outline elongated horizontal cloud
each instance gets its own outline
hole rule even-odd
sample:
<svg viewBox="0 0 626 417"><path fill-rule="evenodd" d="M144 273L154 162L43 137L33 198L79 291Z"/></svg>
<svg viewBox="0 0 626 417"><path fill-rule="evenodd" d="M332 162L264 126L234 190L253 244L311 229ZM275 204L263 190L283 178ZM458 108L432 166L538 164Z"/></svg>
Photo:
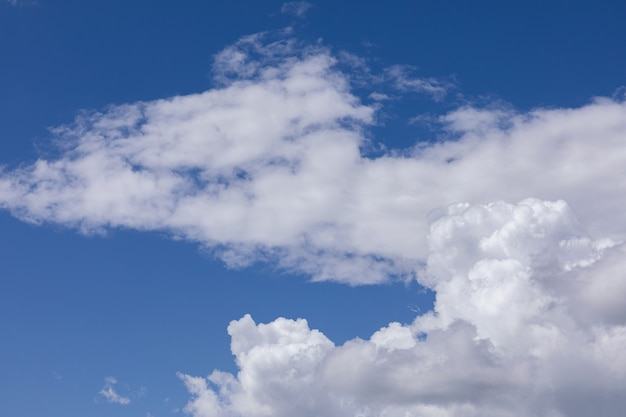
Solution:
<svg viewBox="0 0 626 417"><path fill-rule="evenodd" d="M180 375L193 397L185 409L194 417L246 416L300 417L387 416L481 416L550 417L621 416L626 402L626 315L626 306L615 297L587 297L594 288L609 288L618 281L624 290L624 248L612 242L591 239L564 201L550 202L532 199L513 204L498 202L485 205L456 204L440 211L430 227L430 256L420 282L438 293L434 311L417 318L411 326L392 323L373 334L369 340L355 339L337 347L319 331L309 329L305 321L280 318L268 324L257 324L248 315L230 324L231 348L240 369L236 376L215 370L208 378ZM595 315L580 313L592 309Z"/></svg>
<svg viewBox="0 0 626 417"><path fill-rule="evenodd" d="M318 280L335 280L353 284L381 282L394 275L410 276L427 257L428 213L435 208L459 201L482 203L497 200L517 201L532 196L547 200L565 199L594 236L621 239L626 231L626 213L623 209L626 192L626 104L602 98L578 109L539 109L522 115L509 110L462 107L441 117L443 139L436 143L417 143L412 154L399 156L392 153L375 158L366 158L361 150L370 143L368 129L376 120L377 103L369 105L350 92L349 77L328 50L320 46L302 48L294 39L267 42L265 34L248 36L215 56L214 74L221 86L203 93L110 107L103 111L82 114L73 124L53 129L59 154L11 169L5 168L0 175L0 206L27 222L53 222L93 233L115 228L164 231L207 247L232 266L243 266L259 261L275 262L280 268L307 274Z"/></svg>
<svg viewBox="0 0 626 417"><path fill-rule="evenodd" d="M416 78L411 76L412 68L410 67L399 65L395 65L386 69L385 74L386 78L390 80L394 88L402 92L422 92L430 94L437 100L443 97L451 86L450 84L434 78Z"/></svg>

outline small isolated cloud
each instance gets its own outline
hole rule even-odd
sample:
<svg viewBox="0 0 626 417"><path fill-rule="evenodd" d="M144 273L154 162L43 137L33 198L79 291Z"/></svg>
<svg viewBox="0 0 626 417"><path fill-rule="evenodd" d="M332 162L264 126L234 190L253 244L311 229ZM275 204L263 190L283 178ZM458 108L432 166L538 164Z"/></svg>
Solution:
<svg viewBox="0 0 626 417"><path fill-rule="evenodd" d="M304 17L310 8L314 7L312 4L306 1L294 1L292 2L287 2L282 5L281 9L281 13L291 15L300 18Z"/></svg>
<svg viewBox="0 0 626 417"><path fill-rule="evenodd" d="M118 382L115 377L106 377L104 386L99 392L100 395L105 398L107 402L125 405L129 404L131 401L130 399L119 394L115 391L114 387Z"/></svg>
<svg viewBox="0 0 626 417"><path fill-rule="evenodd" d="M433 312L417 317L411 325L392 323L373 334L369 340L353 339L338 347L320 331L310 329L306 321L281 318L267 324L256 324L249 315L230 323L231 349L240 371L235 375L215 370L208 378L179 374L193 398L184 409L194 417L224 416L325 417L361 416L514 417L560 416L586 417L601 409L603 416L620 417L626 404L626 351L626 305L616 297L588 296L594 287L602 293L621 281L620 294L624 294L623 268L625 263L623 246L609 241L591 239L565 202L528 199L514 205L500 201L484 205L454 204L432 214L429 238L430 253L426 268L417 280L438 294ZM580 314L588 309L596 311L597 315ZM599 300L610 300L610 307Z"/></svg>
<svg viewBox="0 0 626 417"><path fill-rule="evenodd" d="M382 93L376 92L371 92L368 97L373 100L376 101L385 101L390 99L391 98L387 95Z"/></svg>

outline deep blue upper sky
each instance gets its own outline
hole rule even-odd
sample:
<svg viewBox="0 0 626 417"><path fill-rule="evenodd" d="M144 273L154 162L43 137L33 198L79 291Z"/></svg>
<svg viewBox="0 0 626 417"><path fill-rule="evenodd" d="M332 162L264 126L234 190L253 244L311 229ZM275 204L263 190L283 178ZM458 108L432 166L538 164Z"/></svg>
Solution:
<svg viewBox="0 0 626 417"><path fill-rule="evenodd" d="M590 2L570 1L467 2L463 1L316 1L303 20L280 14L281 1L124 0L41 0L18 3L0 2L0 164L14 166L33 160L52 149L48 128L71 122L80 110L204 91L212 87L210 68L215 54L244 35L295 25L295 36L311 43L319 39L334 52L346 51L368 59L372 66L413 65L420 76L446 78L457 86L444 103L431 103L417 96L389 104L386 124L373 130L388 147L407 147L419 137L419 130L407 120L421 113L442 111L466 101L500 100L518 108L580 106L599 94L610 96L626 83L626 3L621 1ZM42 415L50 417L97 416L165 416L184 405L187 396L174 372L207 374L214 368L233 370L226 331L228 322L250 312L259 323L279 317L305 317L338 344L355 336L364 337L391 321L409 322L415 315L413 308L430 309L431 297L421 293L416 284L353 288L331 283L310 284L303 278L292 279L264 264L239 271L228 270L192 243L172 241L165 235L115 230L107 236L84 236L57 226L24 224L2 211L0 221L0 389L5 397L0 404L0 415L15 417ZM105 377L112 374L127 385L127 394L148 386L148 393L127 407L114 409L97 398Z"/></svg>
<svg viewBox="0 0 626 417"><path fill-rule="evenodd" d="M4 152L8 152L19 146L22 152L32 151L32 142L45 136L45 127L66 123L81 109L100 108L109 104L152 99L200 91L210 87L209 68L214 54L243 35L284 27L294 20L279 13L281 2L232 1L228 2L184 1L62 1L54 2L39 1L36 5L12 7L4 3L0 12L0 46L5 64L0 68L2 131ZM485 95L494 95L523 109L541 106L581 105L595 95L610 95L622 84L626 53L622 20L626 6L617 0L591 5L587 2L552 1L548 2L528 1L511 4L494 1L482 2L480 6L460 1L419 2L399 1L383 6L377 2L321 2L309 11L306 21L296 23L299 37L312 40L320 38L329 46L365 56L385 65L403 64L416 66L422 76L455 77L462 95L472 99Z"/></svg>

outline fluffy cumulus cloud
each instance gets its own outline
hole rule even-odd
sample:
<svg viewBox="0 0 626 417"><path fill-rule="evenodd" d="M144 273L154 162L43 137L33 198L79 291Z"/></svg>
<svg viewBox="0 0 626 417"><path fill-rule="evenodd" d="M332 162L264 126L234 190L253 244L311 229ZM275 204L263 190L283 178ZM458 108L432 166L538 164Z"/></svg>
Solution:
<svg viewBox="0 0 626 417"><path fill-rule="evenodd" d="M193 397L186 410L195 417L232 416L530 416L561 417L596 415L618 416L626 405L626 309L622 301L626 293L624 241L626 234L626 103L602 97L576 109L537 109L523 114L501 106L483 108L464 106L439 117L438 142L418 142L412 150L368 157L366 150L373 144L370 131L387 91L378 83L371 99L361 99L350 89L351 75L341 70L350 66L321 45L303 47L289 38L270 42L263 34L250 36L216 55L214 68L216 87L203 93L112 107L82 115L72 124L54 129L58 152L15 168L5 167L0 176L0 206L27 222L56 222L91 234L118 228L162 231L203 245L233 267L264 261L321 280L333 280L351 284L378 283L394 277L413 277L436 293L435 310L419 317L410 325L392 323L365 340L354 339L339 347L301 320L278 319L268 324L256 324L249 315L229 325L233 351L240 370L237 376L217 371L207 378L180 375ZM420 92L438 96L444 83L408 78L405 67L391 67L376 79L391 80L392 91ZM112 383L102 391L114 393Z"/></svg>
<svg viewBox="0 0 626 417"><path fill-rule="evenodd" d="M626 404L626 306L608 292L617 287L624 293L624 247L612 241L591 239L565 202L528 199L516 204L497 202L484 205L455 204L439 211L430 226L428 263L418 280L437 293L434 311L418 317L410 326L393 323L373 334L369 340L355 339L337 347L319 331L309 329L305 320L279 319L268 324L256 324L249 315L230 324L231 348L240 370L236 376L215 370L208 378L180 375L193 397L185 410L195 417L238 416L363 416L450 416L581 417L591 415L620 416Z"/></svg>

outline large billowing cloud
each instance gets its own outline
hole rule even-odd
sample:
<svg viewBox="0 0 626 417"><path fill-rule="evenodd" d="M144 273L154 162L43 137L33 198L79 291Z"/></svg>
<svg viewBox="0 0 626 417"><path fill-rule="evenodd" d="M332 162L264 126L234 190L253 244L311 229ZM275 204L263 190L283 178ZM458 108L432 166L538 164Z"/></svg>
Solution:
<svg viewBox="0 0 626 417"><path fill-rule="evenodd" d="M193 396L186 409L193 417L244 416L300 417L387 416L448 416L583 417L591 415L621 416L626 405L626 305L612 291L624 292L624 248L614 242L593 240L585 232L565 202L530 199L514 204L499 202L483 205L455 204L440 212L430 227L430 256L419 282L437 292L434 311L417 318L411 326L393 323L375 333L369 340L355 339L337 347L318 330L310 330L304 320L277 319L273 323L256 325L249 315L231 323L228 330L232 338L231 348L240 369L237 376L217 371L205 378L180 375Z"/></svg>
<svg viewBox="0 0 626 417"><path fill-rule="evenodd" d="M433 208L459 201L487 203L496 200L517 201L529 197L566 200L594 236L623 237L626 225L623 201L626 173L626 104L601 98L579 109L541 109L525 114L499 109L461 108L441 117L442 140L434 144L417 144L411 154L367 158L362 155L363 146L371 146L367 129L376 119L377 103L367 104L350 92L350 78L327 49L319 46L302 48L294 39L263 43L264 35L252 35L217 55L214 70L219 87L203 93L111 107L103 111L82 114L73 124L53 130L60 147L57 154L14 169L5 169L0 176L0 206L27 221L61 223L90 233L116 227L166 231L178 237L201 243L234 267L267 260L285 268L311 275L316 279L332 279L353 284L379 282L393 275L409 275L427 255L427 216ZM421 85L434 85L432 80L424 80Z"/></svg>
<svg viewBox="0 0 626 417"><path fill-rule="evenodd" d="M538 109L524 114L495 105L487 109L465 106L441 116L438 142L419 142L412 150L368 158L365 149L373 144L369 127L376 123L380 101L371 104L352 93L347 65L321 46L303 48L294 39L265 43L263 34L248 37L217 55L214 67L216 88L203 93L113 107L80 116L73 124L53 130L59 143L58 154L15 168L5 168L0 177L0 205L26 221L59 223L88 233L117 228L165 231L178 238L199 242L234 267L262 261L321 280L360 284L411 276L436 293L435 309L409 325L391 324L365 340L355 339L339 347L301 320L281 319L257 326L249 316L231 323L232 350L240 370L236 376L216 371L208 379L181 375L193 397L186 409L195 417L222 416L558 416L620 415L626 404L626 321L623 241L626 231L626 103L601 97L576 109ZM377 89L371 97L385 97L384 80L397 91L416 91L442 98L447 86L433 79L408 76L406 67L393 67L370 79Z"/></svg>

